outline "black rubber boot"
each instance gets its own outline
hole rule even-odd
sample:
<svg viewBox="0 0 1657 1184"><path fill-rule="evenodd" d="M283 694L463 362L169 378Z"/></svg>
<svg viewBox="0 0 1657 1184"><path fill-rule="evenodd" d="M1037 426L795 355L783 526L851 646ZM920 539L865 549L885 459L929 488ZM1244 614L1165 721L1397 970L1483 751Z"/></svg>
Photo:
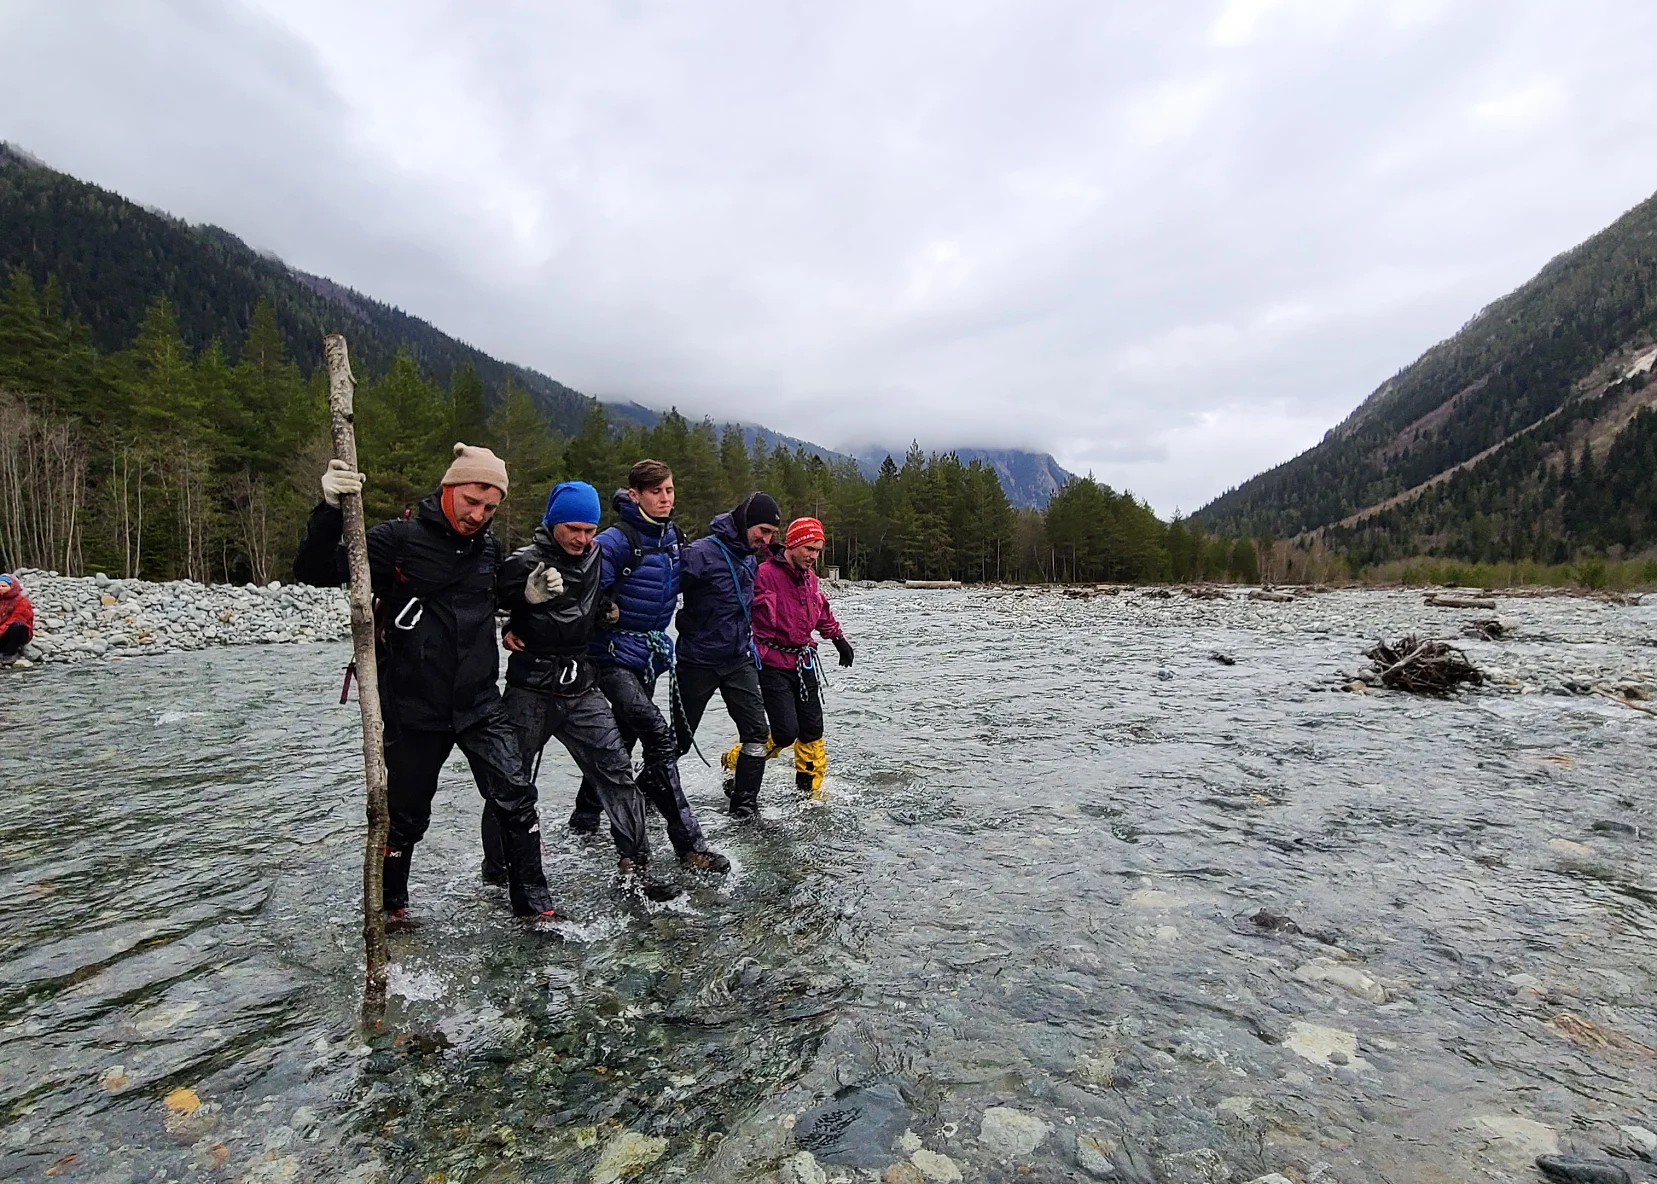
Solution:
<svg viewBox="0 0 1657 1184"><path fill-rule="evenodd" d="M682 892L677 886L655 879L649 871L648 865L623 857L618 864L618 882L623 891L628 893L637 892L653 901L662 902L677 898Z"/></svg>
<svg viewBox="0 0 1657 1184"><path fill-rule="evenodd" d="M403 913L407 909L409 876L413 847L412 843L408 848L394 848L388 845L384 853L382 880L382 911L388 915Z"/></svg>
<svg viewBox="0 0 1657 1184"><path fill-rule="evenodd" d="M798 790L809 795L815 790L814 776L811 772L796 771L796 784Z"/></svg>
<svg viewBox="0 0 1657 1184"><path fill-rule="evenodd" d="M713 872L721 875L730 871L730 860L719 853L707 850L685 852L679 856L681 866L689 870Z"/></svg>
<svg viewBox="0 0 1657 1184"><path fill-rule="evenodd" d="M603 818L601 801L590 780L584 776L578 790L575 805L567 824L570 831L585 839L589 836L597 835Z"/></svg>
<svg viewBox="0 0 1657 1184"><path fill-rule="evenodd" d="M765 758L744 753L738 757L735 771L734 784L730 796L732 817L738 819L752 818L757 812L759 792L763 779L766 763Z"/></svg>
<svg viewBox="0 0 1657 1184"><path fill-rule="evenodd" d="M557 911L547 886L542 864L539 825L537 820L527 831L502 824L502 835L507 857L509 897L513 914L521 917L558 916Z"/></svg>

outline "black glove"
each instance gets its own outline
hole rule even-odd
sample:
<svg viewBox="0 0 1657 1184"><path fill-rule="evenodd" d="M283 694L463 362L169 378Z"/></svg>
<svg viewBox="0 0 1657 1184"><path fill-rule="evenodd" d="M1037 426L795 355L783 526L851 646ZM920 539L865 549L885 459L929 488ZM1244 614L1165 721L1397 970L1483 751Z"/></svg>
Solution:
<svg viewBox="0 0 1657 1184"><path fill-rule="evenodd" d="M839 666L845 668L853 666L854 650L850 643L842 637L831 640L839 655Z"/></svg>

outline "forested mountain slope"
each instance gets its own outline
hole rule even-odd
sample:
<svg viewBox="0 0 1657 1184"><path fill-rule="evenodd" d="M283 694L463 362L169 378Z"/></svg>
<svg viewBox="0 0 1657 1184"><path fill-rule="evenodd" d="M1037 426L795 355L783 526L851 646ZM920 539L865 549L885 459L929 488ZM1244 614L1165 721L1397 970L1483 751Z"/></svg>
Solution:
<svg viewBox="0 0 1657 1184"><path fill-rule="evenodd" d="M541 373L502 362L439 331L429 323L324 278L295 271L276 258L256 252L230 232L210 225L194 226L47 167L0 142L0 277L19 266L38 279L54 276L61 290L64 313L89 327L95 345L106 354L122 349L136 336L145 311L159 294L168 298L184 341L194 351L217 339L231 349L245 338L252 313L261 296L272 305L289 354L308 371L320 364L320 341L324 332L345 332L353 355L371 373L385 372L400 347L406 347L421 370L445 386L458 363L470 362L493 402L508 374L528 391L556 430L570 436L578 431L592 400Z"/></svg>
<svg viewBox="0 0 1657 1184"><path fill-rule="evenodd" d="M1024 508L1045 509L1056 492L1075 476L1062 468L1050 454L1014 449L959 448L954 450L962 463L979 462L995 471L1012 504ZM858 450L855 455L866 474L875 472L884 458L891 453L888 449L872 447Z"/></svg>
<svg viewBox="0 0 1657 1184"><path fill-rule="evenodd" d="M324 331L343 330L350 337L365 510L375 520L403 513L437 484L457 439L489 445L506 461L513 479L493 526L510 547L530 537L553 482L574 477L614 490L638 456L658 456L679 474L678 521L691 535L755 487L774 493L786 515L822 518L829 538L825 562L856 578L1119 580L1257 578L1253 542L1207 535L1192 523L1163 523L1134 496L1082 477L1052 491L1044 514L1009 503L999 462L912 447L866 476L853 458L749 424L716 425L631 404L607 405L460 343L421 320L252 250L225 230L187 225L0 147L0 567L108 572L122 577L266 582L285 574L331 450L318 346ZM1038 456L1049 482L1069 476Z"/></svg>
<svg viewBox="0 0 1657 1184"><path fill-rule="evenodd" d="M1657 543L1657 459L1652 456L1654 389L1648 387L1657 336L1657 197L1634 208L1605 230L1550 262L1533 280L1479 312L1457 335L1437 345L1378 389L1316 447L1230 491L1198 513L1210 529L1282 538L1313 532L1361 565L1419 553L1476 560L1562 560L1585 550L1631 554Z"/></svg>

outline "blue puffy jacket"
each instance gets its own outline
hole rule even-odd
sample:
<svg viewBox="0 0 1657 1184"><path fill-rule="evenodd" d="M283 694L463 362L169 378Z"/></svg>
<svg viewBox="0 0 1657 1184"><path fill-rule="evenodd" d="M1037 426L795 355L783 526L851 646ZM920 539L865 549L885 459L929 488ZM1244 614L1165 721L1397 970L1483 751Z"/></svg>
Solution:
<svg viewBox="0 0 1657 1184"><path fill-rule="evenodd" d="M738 533L731 513L718 514L710 524L711 533L684 548L680 584L686 602L678 617L679 658L682 663L725 669L742 660L753 661L752 635L749 619L757 560Z"/></svg>
<svg viewBox="0 0 1657 1184"><path fill-rule="evenodd" d="M680 589L681 541L677 527L649 519L623 488L615 493L611 505L621 520L637 532L644 553L634 567L633 545L622 528L613 526L597 535L602 564L601 587L620 608L620 618L609 628L615 632L596 634L589 651L594 661L602 665L619 665L652 679L666 670L671 658L660 653L653 655L646 639L626 634L664 631L672 621ZM623 578L622 573L632 566L631 574Z"/></svg>

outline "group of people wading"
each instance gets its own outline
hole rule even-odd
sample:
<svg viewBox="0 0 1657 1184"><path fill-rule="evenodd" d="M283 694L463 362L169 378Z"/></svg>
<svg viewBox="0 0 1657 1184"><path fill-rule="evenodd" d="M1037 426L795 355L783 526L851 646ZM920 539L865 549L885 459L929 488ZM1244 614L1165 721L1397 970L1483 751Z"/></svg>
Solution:
<svg viewBox="0 0 1657 1184"><path fill-rule="evenodd" d="M799 790L820 796L826 766L820 668L812 633L832 642L844 667L854 654L817 583L814 569L826 537L817 519L797 518L783 533L778 502L759 491L712 520L708 534L687 544L673 521L674 476L660 460L640 460L610 502L618 522L602 532L599 493L585 481L556 484L530 544L507 556L488 527L508 488L507 466L487 448L458 444L440 486L413 510L366 532L374 596L390 819L383 874L383 909L393 919L407 915L412 854L427 830L442 765L458 745L483 797L483 877L507 885L513 913L528 918L560 918L544 874L535 778L545 743L558 738L582 773L569 828L594 840L607 819L624 890L665 901L680 891L651 872L646 803L661 815L682 868L721 875L730 860L709 848L677 771L713 694L719 692L737 729L738 742L721 756L732 819L754 817L767 759L792 746ZM361 493L364 476L335 459L321 477L323 500L312 513L294 566L299 582L330 586L346 582L341 496ZM504 696L498 688L500 643L509 650ZM654 695L666 675L667 715ZM678 646L665 632L677 615ZM497 613L506 617L498 644Z"/></svg>

